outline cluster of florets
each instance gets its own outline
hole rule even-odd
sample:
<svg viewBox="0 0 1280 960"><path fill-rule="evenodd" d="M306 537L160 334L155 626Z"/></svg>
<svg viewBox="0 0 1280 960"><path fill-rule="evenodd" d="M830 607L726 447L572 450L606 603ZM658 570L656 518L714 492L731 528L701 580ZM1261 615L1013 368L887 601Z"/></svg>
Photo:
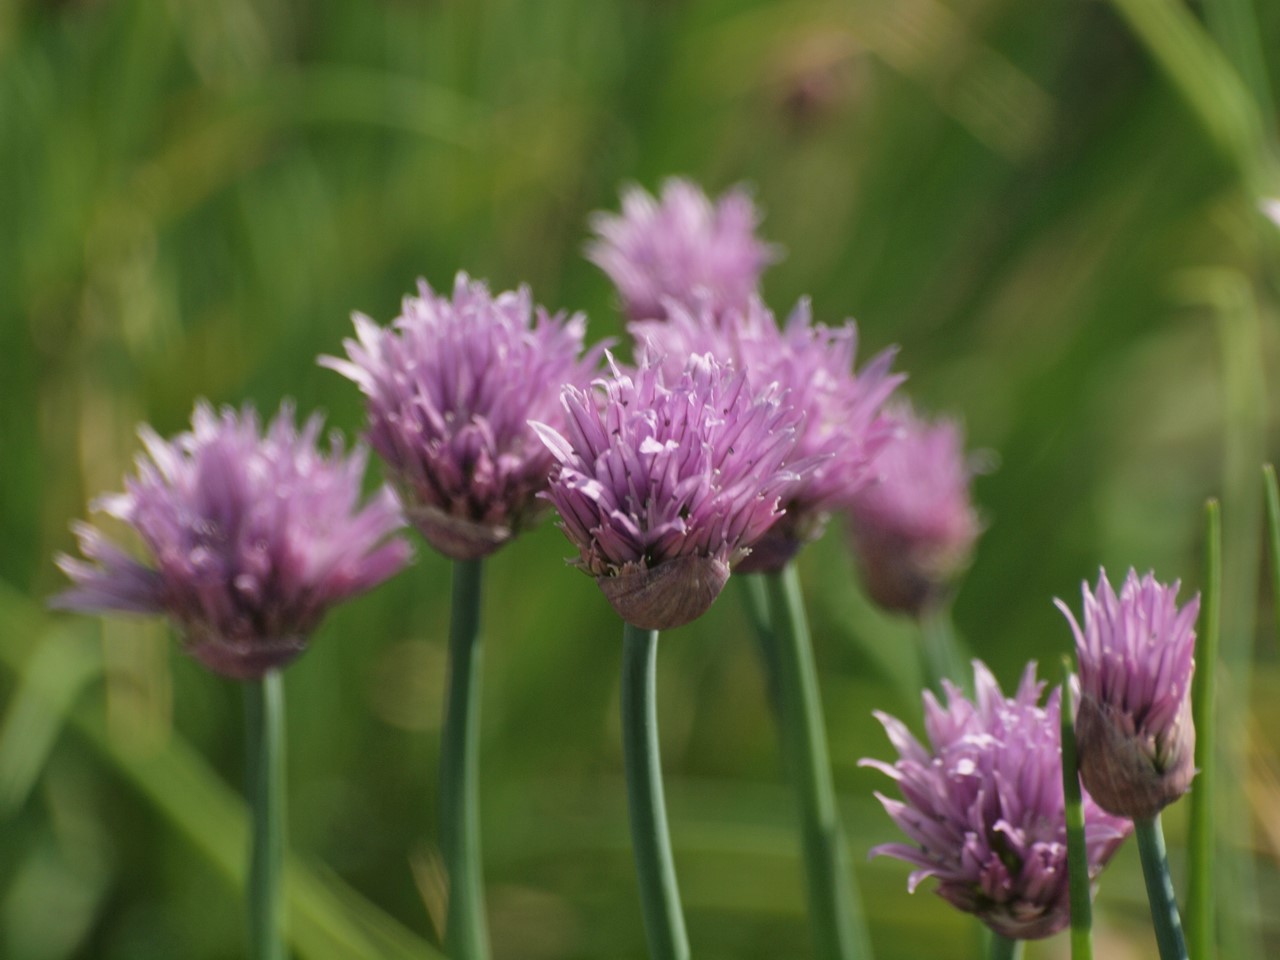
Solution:
<svg viewBox="0 0 1280 960"><path fill-rule="evenodd" d="M397 534L404 522L396 496L385 487L363 506L360 493L368 453L360 448L348 456L335 436L328 456L315 447L323 421L315 415L298 432L291 407L284 407L263 433L253 409L215 411L203 402L195 408L191 430L167 442L146 425L139 430L148 455L138 459L136 476L126 479L125 493L99 498L95 508L134 529L151 557L152 566L135 559L94 526L83 523L74 526L85 561L62 556L58 563L76 585L56 598L58 606L86 611L166 612L179 624L189 652L211 669L235 678L254 678L297 657L329 607L381 583L409 562L410 548Z"/></svg>
<svg viewBox="0 0 1280 960"><path fill-rule="evenodd" d="M776 248L762 241L755 233L761 216L748 194L742 189L731 190L714 203L700 188L686 179L674 178L665 182L660 199L635 186L622 192L622 214L599 213L591 219L596 238L587 246L587 257L605 271L615 285L626 313L633 321L666 317L668 302L691 303L702 297L723 308L742 308L758 288L760 275L779 255Z"/></svg>
<svg viewBox="0 0 1280 960"><path fill-rule="evenodd" d="M612 364L610 377L597 381L594 392L567 386L562 397L569 425L566 437L541 423L538 432L561 465L547 495L559 511L566 534L581 552L580 567L595 576L622 617L637 626L665 630L701 616L720 592L734 563L778 520L780 498L807 465L789 467L801 413L785 403L777 386L752 392L745 375L721 364L709 354L689 356L679 376L663 377L661 368L646 361L632 373Z"/></svg>
<svg viewBox="0 0 1280 960"><path fill-rule="evenodd" d="M1080 691L1076 722L1082 780L1108 810L1133 818L1150 818L1187 791L1195 774L1195 731L1191 716L1190 691L1194 671L1195 623L1200 609L1198 595L1180 609L1176 601L1179 583L1165 587L1149 573L1141 578L1131 568L1118 596L1102 571L1094 593L1083 584L1084 624L1082 628L1065 604L1058 602L1075 635Z"/></svg>
<svg viewBox="0 0 1280 960"><path fill-rule="evenodd" d="M855 373L857 327L816 325L803 299L781 327L760 296L759 274L777 253L754 234L760 216L745 193L735 190L714 203L689 182L673 179L656 199L636 189L623 194L623 215L598 215L589 256L613 278L637 338L637 364L597 370L604 345L584 351L585 319L535 308L528 288L499 294L459 273L451 297L439 296L423 281L388 329L357 313L346 359L320 359L358 385L368 401L368 440L384 462L393 485L362 501L365 448L318 450L319 416L298 429L288 405L262 430L257 413L197 405L190 430L167 442L146 426L136 475L95 508L134 529L150 560L137 559L87 522L74 527L84 559L58 558L74 585L54 601L70 609L168 613L194 656L218 673L248 680L296 658L330 607L387 579L408 563L411 549L399 535L406 515L430 544L455 560L478 560L510 541L550 501L585 570L628 624L657 631L688 623L709 609L733 570L780 571L838 508L848 511L853 543L870 595L884 607L921 616L940 604L967 563L982 526L968 494L974 472L955 422L922 420L907 406L882 409L901 380L886 349ZM897 782L903 799L879 798L912 844L885 844L873 850L914 864L909 886L936 876L940 895L1010 939L1036 939L1059 931L1069 919L1058 689L1041 705L1044 688L1029 665L1013 698L1005 698L987 667L975 661L973 701L945 680L946 706L924 695L925 747L895 718L877 713L900 757L892 763L865 760ZM1062 603L1077 644L1080 698L1076 720L1090 878L1094 879L1132 827L1187 791L1196 771L1189 701L1198 597L1179 609L1176 590L1130 571L1118 596L1104 574L1084 598L1083 627Z"/></svg>
<svg viewBox="0 0 1280 960"><path fill-rule="evenodd" d="M405 501L408 517L432 546L454 559L474 559L494 552L533 521L553 462L533 432L529 420L560 421L559 396L562 385L584 385L595 374L600 348L582 354L586 320L580 313L568 318L534 307L528 287L492 296L485 285L459 273L451 297L437 296L425 281L419 282L419 296L404 299L402 314L386 329L360 313L354 316L358 339L344 341L349 360L326 357L320 361L355 382L366 396L369 415L368 437Z"/></svg>
<svg viewBox="0 0 1280 960"><path fill-rule="evenodd" d="M975 697L972 701L946 680L947 706L941 706L930 691L924 694L927 749L895 717L876 713L900 757L891 765L875 760L862 760L893 778L902 793L902 801L876 794L894 821L917 846L898 843L877 846L870 853L896 857L917 867L908 880L911 890L928 877L938 878L937 893L960 910L975 914L996 932L1010 939L1039 939L1057 932L1069 923L1069 895L1066 865L1066 833L1059 725L1060 689L1054 689L1045 706L1039 705L1045 685L1036 679L1034 663L1028 666L1014 696L1006 699L986 666L974 661ZM1089 873L1094 879L1131 830L1130 822L1106 813L1086 795L1084 805Z"/></svg>
<svg viewBox="0 0 1280 960"><path fill-rule="evenodd" d="M879 797L892 818L916 845L886 844L871 852L898 857L918 867L908 880L912 891L927 876L939 878L937 893L959 908L975 914L1003 937L1029 940L1053 934L1069 922L1059 716L1061 691L1053 691L1045 708L1038 706L1043 687L1029 666L1015 697L1006 700L986 667L975 662L976 699L971 702L946 680L947 708L925 693L926 750L897 719L878 714L900 756L894 764L863 760L896 780L903 800ZM1178 583L1168 586L1130 570L1118 596L1102 572L1095 592L1084 587L1084 626L1058 601L1075 634L1079 693L1074 729L1083 799L1089 877L1094 879L1137 820L1149 819L1188 790L1195 773L1190 696L1198 596L1179 609L1176 602Z"/></svg>
<svg viewBox="0 0 1280 960"><path fill-rule="evenodd" d="M803 544L821 532L830 511L846 504L875 477L875 460L896 432L880 408L903 378L889 371L894 351L883 351L855 374L857 329L851 320L836 328L813 323L809 303L802 300L781 328L760 297L760 275L777 251L755 234L760 214L745 192L735 189L714 202L688 181L671 180L657 199L637 189L624 193L622 215L598 215L589 256L610 274L632 319L640 364L632 371L611 360L608 375L590 387L604 345L584 351L585 318L536 308L528 288L492 295L484 284L458 274L451 296L438 295L423 281L388 328L356 314L356 338L345 340L346 358L322 357L320 362L354 381L367 398L368 442L381 457L405 515L431 545L453 559L474 560L494 552L533 522L547 500L555 504L586 569L632 622L670 627L702 613L737 564L743 572L780 570ZM263 588L229 562L221 593L239 598L197 618L177 583L216 607L207 574L170 565L167 597L144 608L170 610L189 636L269 634L262 646L313 627L314 616L270 617L244 615L243 591L261 591L265 607L293 610L299 601L277 577ZM81 541L90 559L111 558L116 593L149 581L90 534ZM147 544L159 555L182 549L157 534ZM86 585L92 568L70 560L67 567ZM105 604L104 596L80 591L76 602ZM244 463L258 454L245 442L237 454ZM338 536L323 547L351 554ZM296 492L290 510L311 502ZM231 537L211 521L215 539Z"/></svg>
<svg viewBox="0 0 1280 960"><path fill-rule="evenodd" d="M925 421L906 404L893 407L885 417L892 434L875 460L875 481L853 489L847 503L851 544L869 594L881 607L914 615L924 614L944 603L957 575L967 566L982 525L970 497L970 484L975 471L973 459L965 456L961 426L952 420Z"/></svg>
<svg viewBox="0 0 1280 960"><path fill-rule="evenodd" d="M759 296L752 294L744 308L717 309L706 297L691 306L668 300L667 320L633 323L631 329L643 351L671 367L693 353L707 352L743 371L757 389L775 385L783 390L788 403L802 414L792 455L794 462L812 464L812 468L795 477L782 497L783 515L738 567L743 573L780 570L803 544L821 534L830 511L844 504L872 477L873 462L893 433L882 406L904 377L890 372L895 350L884 350L855 375L854 369L858 332L852 319L837 328L813 323L809 300L801 299L781 328Z"/></svg>

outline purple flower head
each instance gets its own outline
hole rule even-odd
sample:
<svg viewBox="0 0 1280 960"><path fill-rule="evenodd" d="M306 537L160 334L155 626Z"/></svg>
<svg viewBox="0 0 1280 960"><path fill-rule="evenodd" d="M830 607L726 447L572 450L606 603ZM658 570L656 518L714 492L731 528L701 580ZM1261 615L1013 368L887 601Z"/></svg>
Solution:
<svg viewBox="0 0 1280 960"><path fill-rule="evenodd" d="M562 383L587 384L599 362L600 347L583 354L585 316L549 315L541 306L535 310L527 287L493 297L486 286L459 272L451 298L436 295L425 281L419 281L419 296L404 299L402 315L388 328L381 328L363 314L353 316L359 340L343 341L350 361L322 356L320 362L356 382L367 398L370 443L386 463L411 520L431 545L453 559L475 559L492 553L536 519L540 504L537 495L546 488L554 460L527 422L530 418L560 423L559 393Z"/></svg>
<svg viewBox="0 0 1280 960"><path fill-rule="evenodd" d="M405 523L395 495L385 487L365 505L359 500L368 454L360 447L348 456L335 435L328 456L315 448L323 421L317 414L298 432L292 407L286 404L262 433L256 411L225 408L219 413L203 401L195 407L191 431L166 442L146 425L138 431L148 454L137 458L137 475L126 479L124 493L99 498L93 508L133 527L152 559L151 567L133 558L94 526L83 522L73 525L85 561L61 555L57 563L76 585L53 599L54 606L83 611L164 612L182 629L188 651L210 670L238 679L252 679L297 657L330 606L372 588L405 567L412 551L396 534Z"/></svg>
<svg viewBox="0 0 1280 960"><path fill-rule="evenodd" d="M956 422L944 419L931 423L917 417L908 405L889 412L897 430L875 460L876 479L856 490L848 505L852 545L869 595L883 608L918 615L941 602L955 577L967 566L982 525L970 499L970 483L975 469L964 453L962 430Z"/></svg>
<svg viewBox="0 0 1280 960"><path fill-rule="evenodd" d="M690 357L679 377L667 385L659 368L645 359L634 373L625 373L610 360L612 376L596 381L593 392L566 385L561 398L569 420L565 435L544 424L534 425L561 465L547 495L559 510L564 531L581 553L577 565L594 577L624 621L645 629L668 629L692 621L707 610L726 582L731 567L780 515L779 500L795 476L785 466L795 441L799 412L784 404L776 386L754 394L743 377L707 355Z"/></svg>
<svg viewBox="0 0 1280 960"><path fill-rule="evenodd" d="M1108 811L1132 818L1149 818L1187 791L1194 776L1195 731L1191 716L1190 689L1194 670L1195 622L1199 609L1199 594L1179 610L1176 598L1180 583L1165 587L1149 573L1140 579L1131 568L1118 597L1102 571L1094 593L1083 584L1084 622L1083 630L1065 604L1056 600L1075 634L1081 694L1075 723L1082 781Z"/></svg>
<svg viewBox="0 0 1280 960"><path fill-rule="evenodd" d="M757 288L763 268L780 257L778 250L755 236L760 216L749 195L741 188L732 189L713 203L699 187L687 180L674 177L664 182L660 199L635 186L623 190L621 215L597 212L590 223L596 236L587 246L586 256L609 276L620 293L626 313L634 320L665 317L667 299L691 304L697 296L708 296L717 309L742 307Z"/></svg>
<svg viewBox="0 0 1280 960"><path fill-rule="evenodd" d="M896 350L884 350L855 375L853 369L857 345L857 326L851 319L837 329L813 323L808 299L799 300L782 330L759 297L752 294L744 310L728 310L716 315L705 297L696 309L668 302L668 320L632 323L631 332L656 356L664 354L668 371L692 354L707 352L743 371L757 390L774 383L785 391L788 402L803 414L791 461L813 465L799 474L783 495L784 516L767 533L738 568L742 573L779 571L803 545L821 534L830 510L847 499L871 478L872 461L893 434L892 426L880 409L904 376L889 372Z"/></svg>
<svg viewBox="0 0 1280 960"><path fill-rule="evenodd" d="M959 909L972 913L1005 938L1026 940L1047 937L1069 924L1066 834L1062 780L1058 687L1043 708L1038 705L1045 683L1036 680L1034 663L1028 665L1015 696L1007 700L985 664L974 661L976 698L973 703L946 679L947 706L943 708L929 691L924 696L928 750L896 718L876 713L900 757L892 764L866 758L859 763L882 771L897 783L904 800L876 796L913 844L894 843L875 847L870 854L893 856L915 866L907 884L912 892L927 876L939 879L938 894ZM1128 821L1106 813L1085 794L1084 809L1090 879L1097 876L1132 828Z"/></svg>

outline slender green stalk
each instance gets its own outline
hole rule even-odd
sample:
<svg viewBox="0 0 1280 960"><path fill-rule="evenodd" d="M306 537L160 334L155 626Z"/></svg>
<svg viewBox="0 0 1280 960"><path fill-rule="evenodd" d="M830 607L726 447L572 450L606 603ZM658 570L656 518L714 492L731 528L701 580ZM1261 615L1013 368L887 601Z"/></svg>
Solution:
<svg viewBox="0 0 1280 960"><path fill-rule="evenodd" d="M921 654L927 684L937 695L942 696L944 692L941 681L946 679L967 692L971 686L972 671L966 663L966 657L956 638L948 607L944 606L922 612L919 621L922 633Z"/></svg>
<svg viewBox="0 0 1280 960"><path fill-rule="evenodd" d="M1253 8L1253 0L1215 0L1204 7L1204 16L1212 34L1230 63L1234 66L1255 102L1262 116L1269 117L1275 115L1275 103L1270 91L1270 82L1258 19Z"/></svg>
<svg viewBox="0 0 1280 960"><path fill-rule="evenodd" d="M733 576L730 581L736 584L743 602L743 608L753 633L764 666L766 693L773 709L777 712L779 692L778 687L779 669L777 663L776 643L772 641L772 632L770 624L770 605L764 577L756 575Z"/></svg>
<svg viewBox="0 0 1280 960"><path fill-rule="evenodd" d="M1187 960L1188 955L1169 871L1164 838L1159 814L1153 817L1134 821L1150 909L1161 960Z"/></svg>
<svg viewBox="0 0 1280 960"><path fill-rule="evenodd" d="M993 933L990 940L990 949L989 956L990 960L1020 960L1023 953L1024 941L1007 938L999 934Z"/></svg>
<svg viewBox="0 0 1280 960"><path fill-rule="evenodd" d="M1149 0L1111 0L1114 5L1190 109L1206 134L1210 143L1235 165L1245 186L1255 195L1261 194L1272 171L1264 150L1265 126L1250 90L1196 18L1195 13L1186 4Z"/></svg>
<svg viewBox="0 0 1280 960"><path fill-rule="evenodd" d="M1074 731L1074 698L1071 685L1072 668L1070 658L1063 656L1064 678L1061 700L1061 734L1062 768L1067 841L1069 895L1071 922L1071 960L1092 960L1093 955L1091 935L1091 899L1082 793L1079 777L1076 745Z"/></svg>
<svg viewBox="0 0 1280 960"><path fill-rule="evenodd" d="M656 709L656 661L658 632L624 625L621 700L623 744L633 851L636 863L647 942L652 960L689 960L689 951L666 818L660 761Z"/></svg>
<svg viewBox="0 0 1280 960"><path fill-rule="evenodd" d="M769 631L760 639L768 652L765 663L775 671L771 685L777 689L776 708L783 759L799 805L807 894L816 955L823 960L847 960L871 957L860 900L840 824L832 779L815 664L796 566L791 562L780 573L764 574L769 610Z"/></svg>
<svg viewBox="0 0 1280 960"><path fill-rule="evenodd" d="M1216 719L1219 731L1214 743L1217 765L1214 818L1218 842L1215 847L1214 888L1218 918L1215 934L1221 941L1221 955L1237 960L1262 960L1273 955L1264 942L1259 917L1266 915L1268 899L1264 898L1255 853L1255 812L1246 788L1250 774L1251 740L1255 737L1252 709L1259 569L1258 531L1264 526L1262 480L1258 466L1264 460L1267 434L1266 412L1273 406L1267 392L1264 358L1265 324L1252 277L1229 269L1210 282L1208 304L1215 314L1221 354L1220 364L1223 404L1223 501L1231 506L1222 516L1223 532L1219 696Z"/></svg>
<svg viewBox="0 0 1280 960"><path fill-rule="evenodd" d="M1192 956L1209 958L1213 955L1215 917L1213 883L1213 858L1214 838L1213 803L1215 767L1214 756L1216 733L1215 702L1215 683L1219 641L1222 574L1221 510L1217 501L1211 498L1207 503L1206 564L1201 623L1192 689L1192 715L1197 737L1195 761L1198 773L1190 798L1188 851L1187 941ZM1269 483L1275 485L1273 473Z"/></svg>
<svg viewBox="0 0 1280 960"><path fill-rule="evenodd" d="M283 925L283 894L282 887L285 842L283 678L279 670L272 669L259 679L246 682L247 790L253 823L249 876L247 888L250 960L284 960L286 955Z"/></svg>
<svg viewBox="0 0 1280 960"><path fill-rule="evenodd" d="M478 776L482 647L479 631L483 560L458 560L454 562L449 649L448 686L443 734L440 779L440 830L442 854L449 881L449 891L445 938L446 953L454 960L487 960L490 952L487 932L480 836Z"/></svg>
<svg viewBox="0 0 1280 960"><path fill-rule="evenodd" d="M1272 578L1272 590L1275 613L1275 628L1280 631L1280 490L1277 486L1276 472L1273 465L1268 464L1263 467L1266 504L1269 556Z"/></svg>

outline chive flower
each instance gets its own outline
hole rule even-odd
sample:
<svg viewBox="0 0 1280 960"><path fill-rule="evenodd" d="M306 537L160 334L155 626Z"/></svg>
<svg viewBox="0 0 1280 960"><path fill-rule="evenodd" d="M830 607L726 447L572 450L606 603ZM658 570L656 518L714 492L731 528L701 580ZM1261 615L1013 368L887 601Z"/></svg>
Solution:
<svg viewBox="0 0 1280 960"><path fill-rule="evenodd" d="M367 398L369 443L385 462L411 521L434 548L454 560L480 559L496 550L536 520L554 460L527 422L531 419L560 424L559 394L562 383L587 384L599 362L600 347L582 354L586 322L584 315L551 314L533 304L528 287L492 296L485 284L458 273L451 298L435 294L425 281L419 281L419 296L404 298L401 315L386 329L358 312L353 318L358 338L343 341L349 360L322 356L319 362L355 382Z"/></svg>
<svg viewBox="0 0 1280 960"><path fill-rule="evenodd" d="M782 328L760 298L752 294L744 309L716 312L706 297L693 309L669 300L667 320L632 323L631 330L643 348L662 358L668 369L678 367L690 354L707 352L743 371L756 389L775 384L785 392L788 403L802 413L791 461L811 465L797 475L783 495L784 516L768 531L736 569L744 573L780 571L803 545L821 535L830 513L871 479L874 459L894 433L892 425L882 412L884 402L904 377L889 371L897 350L890 348L873 357L859 373L854 373L858 331L852 319L837 328L813 323L809 299L800 299Z"/></svg>
<svg viewBox="0 0 1280 960"><path fill-rule="evenodd" d="M148 425L138 429L147 454L137 458L137 475L125 479L125 492L98 498L92 508L133 528L150 557L151 565L134 558L93 524L73 524L83 559L60 555L56 562L75 584L52 600L55 607L89 612L114 611L169 614L183 634L187 651L210 670L237 679L253 679L298 657L329 607L375 586L404 568L412 554L406 542L395 535L405 524L395 493L385 487L362 505L360 492L368 454L361 446L348 455L335 433L327 455L316 449L323 418L313 414L299 432L292 407L286 403L263 432L253 408L216 410L203 401L195 406L191 429L166 442Z"/></svg>
<svg viewBox="0 0 1280 960"><path fill-rule="evenodd" d="M622 214L598 212L590 219L595 238L587 244L586 256L611 278L631 320L665 318L668 299L690 304L699 296L708 296L718 309L743 307L757 287L764 268L781 257L778 249L755 236L761 215L745 189L735 187L713 202L697 185L681 177L666 180L658 198L635 186L622 190Z"/></svg>
<svg viewBox="0 0 1280 960"><path fill-rule="evenodd" d="M533 424L560 466L547 495L560 512L562 529L581 553L576 565L593 576L624 621L642 629L665 630L690 622L707 610L727 581L731 568L781 515L780 499L797 477L788 467L801 414L787 404L776 385L753 393L745 377L708 355L694 355L668 386L660 367L646 357L634 372L625 372L610 359L611 376L597 380L590 391L567 385L561 394L568 425L563 435L546 423Z"/></svg>
<svg viewBox="0 0 1280 960"><path fill-rule="evenodd" d="M1060 688L1055 688L1044 707L1038 706L1045 684L1036 679L1034 662L1027 666L1015 695L1007 699L985 664L974 661L976 699L972 702L954 685L943 679L948 704L944 709L930 691L924 693L925 727L929 743L927 749L895 718L876 712L900 758L891 764L868 758L859 762L882 771L898 784L903 800L875 795L912 843L891 843L875 847L870 854L892 856L915 866L907 884L912 893L926 877L938 878L937 893L958 909L974 914L1001 936L1018 941L1050 937L1070 923L1066 831L1062 781L1059 706ZM1103 811L1086 793L1084 806L1090 879L1095 879L1132 828L1132 824Z"/></svg>
<svg viewBox="0 0 1280 960"><path fill-rule="evenodd" d="M855 490L847 505L851 544L869 596L884 609L921 616L944 601L955 578L968 566L982 524L971 500L970 483L975 471L973 460L965 456L960 424L946 419L930 422L917 416L907 404L890 410L893 435L876 456L874 481Z"/></svg>
<svg viewBox="0 0 1280 960"><path fill-rule="evenodd" d="M1084 627L1060 600L1055 603L1068 619L1075 637L1081 689L1075 722L1081 780L1102 806L1113 813L1136 819L1149 819L1188 790L1194 775L1195 732L1189 694L1194 670L1195 623L1201 602L1198 594L1180 609L1175 601L1180 584L1161 585L1150 572L1141 578L1131 568L1117 597L1103 570L1094 591L1083 585Z"/></svg>

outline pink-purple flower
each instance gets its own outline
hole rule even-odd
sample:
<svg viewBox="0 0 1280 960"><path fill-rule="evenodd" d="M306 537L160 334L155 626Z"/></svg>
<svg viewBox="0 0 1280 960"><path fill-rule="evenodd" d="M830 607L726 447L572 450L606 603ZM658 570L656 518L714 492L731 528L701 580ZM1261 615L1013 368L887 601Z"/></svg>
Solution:
<svg viewBox="0 0 1280 960"><path fill-rule="evenodd" d="M369 442L385 462L410 520L433 547L453 559L475 559L492 553L535 520L554 460L528 424L530 419L561 423L560 390L564 383L586 385L598 365L600 348L583 353L586 317L535 309L528 287L492 296L485 284L458 273L451 298L435 294L425 281L419 282L419 296L405 298L401 314L389 328L381 328L363 314L354 315L357 339L343 341L349 360L322 356L320 362L354 381L367 397Z"/></svg>
<svg viewBox="0 0 1280 960"><path fill-rule="evenodd" d="M967 566L982 525L971 500L970 485L974 470L972 459L965 457L961 427L952 420L925 421L905 405L890 411L895 433L879 452L875 464L876 480L857 489L848 504L852 545L869 595L885 609L920 615L944 600L954 578Z"/></svg>
<svg viewBox="0 0 1280 960"><path fill-rule="evenodd" d="M611 376L597 380L590 392L567 385L562 398L568 417L564 434L543 423L534 425L561 466L547 494L559 511L564 531L580 552L579 566L594 577L623 619L643 629L668 629L694 620L710 606L729 576L730 569L780 516L780 498L795 480L795 468L788 469L800 414L784 403L776 386L753 393L745 376L703 354L690 357L679 377L667 382L660 368L646 360L632 373L611 364Z"/></svg>
<svg viewBox="0 0 1280 960"><path fill-rule="evenodd" d="M297 657L329 607L375 586L405 567L412 552L398 535L405 522L395 495L385 487L362 505L360 492L368 455L362 447L347 455L335 435L327 455L315 447L323 421L314 415L299 432L291 405L283 407L263 433L256 411L225 408L219 413L203 401L195 407L191 430L167 442L146 425L139 430L147 455L137 457L137 475L126 479L124 493L99 498L93 508L131 527L150 556L150 565L134 558L94 525L74 524L83 560L61 555L57 563L76 585L54 598L53 605L72 610L168 613L182 630L188 651L211 670L238 679L254 678Z"/></svg>
<svg viewBox="0 0 1280 960"><path fill-rule="evenodd" d="M717 312L705 298L694 308L669 301L668 320L637 322L630 327L638 342L669 370L680 367L689 355L706 352L744 372L757 390L775 384L801 415L792 461L812 465L798 475L783 495L784 516L762 538L737 568L743 572L765 572L781 570L801 546L821 534L831 510L851 497L871 478L873 461L894 431L881 411L885 400L905 377L889 372L896 350L882 351L854 374L858 329L851 319L837 329L813 322L809 300L800 299L781 330L774 316L757 295L750 296L745 307Z"/></svg>
<svg viewBox="0 0 1280 960"><path fill-rule="evenodd" d="M1036 680L1034 663L1027 666L1014 698L1005 698L996 680L982 662L974 661L976 698L971 702L951 682L943 680L948 700L944 709L929 691L924 694L927 747L921 744L898 719L876 713L900 757L892 764L870 759L860 761L894 778L904 799L876 796L912 843L893 843L875 847L870 854L894 856L916 867L908 881L912 892L926 877L938 878L937 893L957 908L975 914L994 931L1009 939L1029 940L1050 936L1070 923L1066 839L1060 744L1059 687L1039 706L1045 683ZM1127 820L1106 813L1086 793L1084 807L1089 875L1094 880L1132 828Z"/></svg>
<svg viewBox="0 0 1280 960"><path fill-rule="evenodd" d="M587 246L587 257L609 276L619 292L627 314L634 320L664 318L668 299L691 304L699 297L707 297L717 309L741 308L757 288L764 268L779 257L778 250L756 236L760 215L748 194L741 187L729 191L714 202L695 184L679 177L666 180L658 198L635 186L622 191L622 214L596 213L590 223L596 236Z"/></svg>
<svg viewBox="0 0 1280 960"><path fill-rule="evenodd" d="M1094 591L1082 585L1084 620L1083 628L1065 604L1055 601L1069 621L1075 636L1079 670L1080 698L1075 721L1082 782L1106 810L1131 818L1148 819L1188 790L1194 775L1195 731L1190 708L1190 690L1194 669L1195 625L1200 603L1198 594L1180 609L1177 604L1178 582L1166 587L1149 573L1140 578L1131 568L1117 596L1103 570Z"/></svg>

